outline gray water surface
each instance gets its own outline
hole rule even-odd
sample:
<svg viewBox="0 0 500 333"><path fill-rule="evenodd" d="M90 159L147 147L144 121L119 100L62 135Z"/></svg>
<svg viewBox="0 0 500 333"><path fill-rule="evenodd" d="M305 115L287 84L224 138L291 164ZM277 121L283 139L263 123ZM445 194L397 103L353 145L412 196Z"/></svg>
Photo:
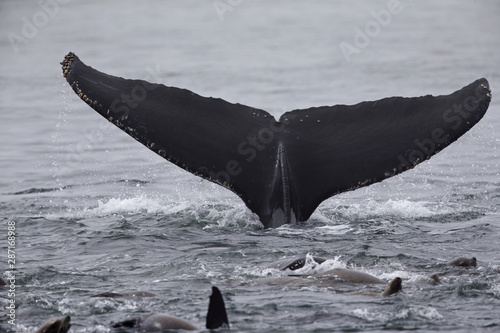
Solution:
<svg viewBox="0 0 500 333"><path fill-rule="evenodd" d="M231 328L236 332L429 331L498 331L500 326L500 165L500 105L497 98L500 88L500 4L496 1L399 1L363 1L21 1L0 1L0 206L2 230L0 275L7 279L7 222L16 222L16 327L8 324L7 312L0 312L0 331L32 331L51 316L71 315L72 332L111 332L110 324L145 312L162 312L184 318L203 329L211 285L217 285L225 297ZM235 194L192 175L162 159L113 126L79 100L62 77L59 61L71 50L90 66L113 75L144 79L263 109L277 116L288 110L324 105L349 104L391 96L412 96L448 94L483 76L489 80L494 95L489 110L481 122L451 146L413 170L372 186L325 200L306 224L266 230ZM327 267L352 267L387 281L398 276L403 279L403 293L386 298L361 295L356 291L382 291L383 287L346 284L297 286L258 284L259 278L284 276L282 272L265 268L272 261L305 253L331 258ZM89 297L100 292L142 290L157 293L157 298L107 299ZM476 256L479 265L474 269L450 269L443 263L457 256ZM442 284L428 284L427 275L440 272ZM347 57L341 46L348 44L358 50ZM0 293L2 304L6 306L10 300L6 289ZM366 32L369 40L359 37L359 31Z"/></svg>

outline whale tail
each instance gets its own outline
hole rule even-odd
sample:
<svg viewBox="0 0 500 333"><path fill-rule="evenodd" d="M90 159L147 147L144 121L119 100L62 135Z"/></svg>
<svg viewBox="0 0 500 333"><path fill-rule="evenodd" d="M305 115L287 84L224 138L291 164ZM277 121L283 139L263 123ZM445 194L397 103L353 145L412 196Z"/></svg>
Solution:
<svg viewBox="0 0 500 333"><path fill-rule="evenodd" d="M480 79L449 95L408 98L394 97L351 105L325 106L287 112L277 120L266 111L239 104L232 104L221 99L201 97L191 91L138 80L130 80L105 74L86 65L70 52L62 61L63 75L79 97L100 114L157 154L189 172L228 188L239 196L251 211L258 215L265 227L277 227L285 223L293 223L307 220L322 201L336 194L376 183L405 171L426 160L459 138L481 119L489 106L491 96L487 80Z"/></svg>
<svg viewBox="0 0 500 333"><path fill-rule="evenodd" d="M212 294L210 298L208 310L206 318L206 329L217 329L222 327L229 328L229 323L225 306L223 298L221 293L217 287L213 286L212 289Z"/></svg>

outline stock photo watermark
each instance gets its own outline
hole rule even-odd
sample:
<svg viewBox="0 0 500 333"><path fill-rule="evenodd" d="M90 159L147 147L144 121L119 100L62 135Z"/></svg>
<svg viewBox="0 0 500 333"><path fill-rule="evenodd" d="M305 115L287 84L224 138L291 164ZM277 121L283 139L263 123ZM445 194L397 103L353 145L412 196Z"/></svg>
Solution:
<svg viewBox="0 0 500 333"><path fill-rule="evenodd" d="M16 321L16 299L15 297L16 289L16 232L15 221L7 221L7 266L8 268L6 272L7 276L6 280L7 286L7 305L5 306L6 314L8 318L7 323L15 327Z"/></svg>
<svg viewBox="0 0 500 333"><path fill-rule="evenodd" d="M254 161L260 151L262 151L275 140L276 134L284 131L290 120L294 119L296 116L291 114L282 122L278 122L272 117L270 117L269 126L262 128L254 136L249 136L238 144L237 149L238 154L247 162L250 163ZM229 184L231 177L239 175L244 170L240 162L234 159L228 161L225 166L225 169L217 172L210 171L209 175L211 179L217 180L221 184L225 186Z"/></svg>
<svg viewBox="0 0 500 333"><path fill-rule="evenodd" d="M39 0L38 3L40 9L34 13L31 17L23 16L21 19L22 24L20 30L20 34L13 32L9 32L7 36L13 50L16 54L20 52L20 47L32 40L38 35L39 31L46 27L51 19L55 17L59 13L61 6L70 2L70 0Z"/></svg>
<svg viewBox="0 0 500 333"><path fill-rule="evenodd" d="M448 142L450 133L439 127L435 127L428 138L419 139L413 140L418 149L411 150L406 156L400 155L398 157L399 165L395 172L402 172L412 167L421 162L441 149L441 144ZM468 118L480 107L480 101L484 96L484 91L488 89L487 97L491 99L491 90L483 83L476 87L474 95L466 96L460 104L456 103L445 111L442 117L445 124L450 125L452 131L458 131L465 122L469 124Z"/></svg>
<svg viewBox="0 0 500 333"><path fill-rule="evenodd" d="M212 2L212 4L221 21L225 20L224 19L224 15L228 12L231 12L244 1L242 0L217 0Z"/></svg>
<svg viewBox="0 0 500 333"><path fill-rule="evenodd" d="M119 115L122 119L127 117L131 109L134 109L142 102L147 98L148 92L154 90L158 85L147 82L149 80L153 80L158 81L157 76L158 68L158 64L154 70L151 66L145 67L148 74L142 83L134 86L130 91L129 94L121 94L120 99L115 99L111 104L110 109L114 115Z"/></svg>
<svg viewBox="0 0 500 333"><path fill-rule="evenodd" d="M352 62L352 56L356 54L360 54L371 42L375 38L380 35L382 29L390 25L393 16L402 12L404 8L400 0L390 0L387 4L387 8L376 11L371 11L370 15L374 18L364 25L363 29L357 26L353 27L355 32L352 43L342 42L339 45L341 52L348 63Z"/></svg>

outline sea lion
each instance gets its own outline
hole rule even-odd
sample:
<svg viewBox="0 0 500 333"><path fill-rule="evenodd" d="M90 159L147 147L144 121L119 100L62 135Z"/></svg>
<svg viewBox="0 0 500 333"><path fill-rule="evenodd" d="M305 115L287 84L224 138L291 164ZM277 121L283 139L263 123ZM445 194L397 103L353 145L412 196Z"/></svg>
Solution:
<svg viewBox="0 0 500 333"><path fill-rule="evenodd" d="M373 276L369 274L354 270L350 269L340 268L335 268L322 273L316 274L315 277L319 279L329 279L333 277L349 282L353 283L368 284L385 284L386 282Z"/></svg>
<svg viewBox="0 0 500 333"><path fill-rule="evenodd" d="M293 285L296 286L323 285L328 286L336 283L330 283L327 281L325 282L316 280L313 275L292 275L290 276L274 277L270 277L258 278L252 281L251 284L258 285L289 286Z"/></svg>
<svg viewBox="0 0 500 333"><path fill-rule="evenodd" d="M451 260L446 263L447 265L463 267L476 267L477 265L477 261L475 257L470 258L462 257L458 257Z"/></svg>
<svg viewBox="0 0 500 333"><path fill-rule="evenodd" d="M136 318L123 321L112 325L113 328L127 327L131 328L135 328L141 332L153 332L167 330L197 330L197 327L186 321L182 319L164 314L151 313L149 314L143 315Z"/></svg>
<svg viewBox="0 0 500 333"><path fill-rule="evenodd" d="M396 277L390 282L382 293L381 295L384 296L389 296L391 295L399 292L402 291L402 279L398 277Z"/></svg>
<svg viewBox="0 0 500 333"><path fill-rule="evenodd" d="M437 284L441 283L441 281L438 275L436 274L432 274L428 276L429 279L432 283Z"/></svg>
<svg viewBox="0 0 500 333"><path fill-rule="evenodd" d="M164 314L155 313L151 313L145 315L119 322L112 325L113 328L118 328L123 327L134 328L141 332L154 332L168 330L198 330L198 328L192 324L180 318ZM229 327L225 305L221 293L217 287L212 287L212 295L210 296L209 305L206 318L206 329L216 329L225 326Z"/></svg>
<svg viewBox="0 0 500 333"><path fill-rule="evenodd" d="M357 292L354 294L358 294L366 296L383 296L385 297L390 296L401 291L402 291L402 279L398 277L397 277L393 279L393 280L389 282L383 292L379 293L369 292Z"/></svg>
<svg viewBox="0 0 500 333"><path fill-rule="evenodd" d="M287 284L302 284L305 282L299 279L302 277L314 277L316 280L321 281L327 280L333 278L340 279L351 283L372 284L385 284L386 282L369 274L350 269L342 268L335 268L321 273L306 275L297 275L291 274L286 277L270 278L264 278L259 280L263 281L267 281L273 284L279 284L280 280ZM308 256L297 256L297 257L281 259L267 266L267 268L274 268L282 270L297 270L304 267L309 257L315 265L316 264L320 265L328 259L322 257ZM272 281L272 279L276 280L277 282Z"/></svg>
<svg viewBox="0 0 500 333"><path fill-rule="evenodd" d="M70 316L63 316L65 317L54 318L50 319L36 331L34 332L37 333L67 333L71 326L70 321Z"/></svg>
<svg viewBox="0 0 500 333"><path fill-rule="evenodd" d="M327 275L321 277L321 274L315 275L292 276L269 278L262 278L254 281L254 283L271 285L304 286L320 286L327 287L336 285L343 283L337 279L332 279L332 277L338 277L333 271ZM344 277L343 281L360 284L385 284L385 282L375 277L365 273L341 269L344 271L336 273ZM376 293L374 292L356 292L353 294L360 294L370 296L389 296L402 290L402 278L397 277L388 283L384 291Z"/></svg>

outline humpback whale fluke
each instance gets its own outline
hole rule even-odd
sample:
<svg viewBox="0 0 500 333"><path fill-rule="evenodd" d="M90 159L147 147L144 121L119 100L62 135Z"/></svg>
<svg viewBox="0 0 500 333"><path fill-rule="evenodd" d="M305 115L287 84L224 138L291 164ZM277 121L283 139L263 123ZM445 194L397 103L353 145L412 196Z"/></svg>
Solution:
<svg viewBox="0 0 500 333"><path fill-rule="evenodd" d="M486 112L492 97L486 78L480 79L449 95L408 98L394 97L351 105L324 106L286 112L277 120L264 110L227 102L221 99L202 97L188 90L151 83L141 80L130 80L105 74L86 65L71 51L62 61L63 75L79 97L100 114L154 152L187 171L221 185L238 194L251 211L258 215L265 227L277 227L283 224L306 221L322 201L336 194L376 183L407 170L426 160L456 140L478 122Z"/></svg>

